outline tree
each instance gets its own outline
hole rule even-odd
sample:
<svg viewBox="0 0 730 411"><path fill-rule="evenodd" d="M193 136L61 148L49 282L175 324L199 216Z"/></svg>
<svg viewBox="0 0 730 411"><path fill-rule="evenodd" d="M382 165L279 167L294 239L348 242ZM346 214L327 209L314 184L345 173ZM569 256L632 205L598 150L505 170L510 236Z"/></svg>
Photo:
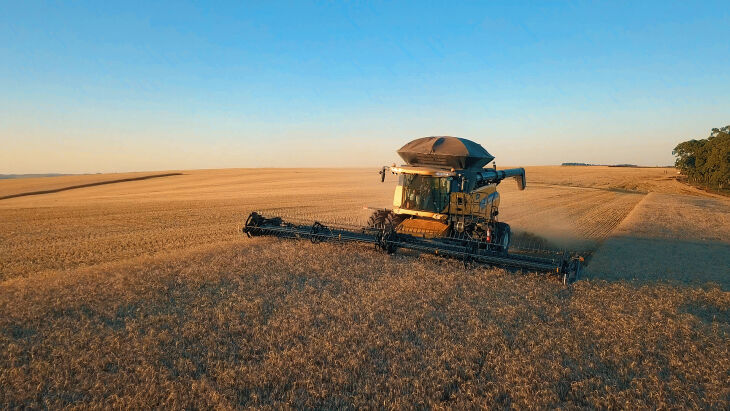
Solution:
<svg viewBox="0 0 730 411"><path fill-rule="evenodd" d="M725 189L730 189L730 125L720 128L712 128L709 138L698 140L693 139L678 144L672 152L677 158L674 165L692 182L714 188Z"/></svg>

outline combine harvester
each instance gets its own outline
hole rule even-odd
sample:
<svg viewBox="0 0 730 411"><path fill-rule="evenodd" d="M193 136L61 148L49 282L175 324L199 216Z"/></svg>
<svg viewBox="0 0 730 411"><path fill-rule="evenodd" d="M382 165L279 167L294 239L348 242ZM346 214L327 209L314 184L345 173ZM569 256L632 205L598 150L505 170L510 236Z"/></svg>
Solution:
<svg viewBox="0 0 730 411"><path fill-rule="evenodd" d="M514 178L520 190L524 190L526 184L524 168L499 170L484 167L495 158L480 145L467 139L453 137L426 137L411 141L397 151L407 165L383 167L380 173L383 182L387 173L398 174L398 179L392 209L376 209L364 227L353 227L319 222L297 223L287 222L280 216L266 217L256 212L250 213L242 232L249 236L268 235L289 238L309 239L314 243L325 241L341 241L369 243L388 253L393 253L399 248L459 259L467 263L474 263L528 271L553 273L561 276L565 285L574 282L580 274L583 258L572 253L541 250L511 248L512 233L508 224L498 221L500 197L496 187L503 179Z"/></svg>

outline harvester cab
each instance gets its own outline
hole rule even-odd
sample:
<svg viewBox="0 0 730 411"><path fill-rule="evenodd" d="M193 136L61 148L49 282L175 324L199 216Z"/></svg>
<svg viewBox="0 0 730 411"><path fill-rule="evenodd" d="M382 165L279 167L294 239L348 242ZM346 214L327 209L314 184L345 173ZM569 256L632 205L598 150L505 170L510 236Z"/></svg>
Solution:
<svg viewBox="0 0 730 411"><path fill-rule="evenodd" d="M580 274L583 258L564 252L520 249L511 246L512 235L509 225L498 220L500 197L496 187L505 179L514 178L520 191L525 188L525 170L521 168L499 170L495 167L485 168L495 158L480 145L467 139L443 136L419 138L403 146L398 152L406 165L383 167L380 171L382 182L388 173L398 174L392 208L375 210L365 226L350 226L340 223L325 223L321 221L293 222L280 216L266 216L258 212L250 213L242 230L248 237L267 235L283 238L308 239L315 244L323 241L368 243L390 254L399 249L405 249L459 259L467 263L484 264L522 270L552 273L562 276L564 283L572 283Z"/></svg>
<svg viewBox="0 0 730 411"><path fill-rule="evenodd" d="M381 171L381 182L388 173L398 174L398 183L395 190L392 209L375 210L369 221L369 226L376 228L390 228L399 233L427 238L444 237L465 237L479 241L481 245L507 253L512 235L509 225L498 221L500 197L496 187L505 178L516 178L519 190L525 189L525 172L523 168L500 170L484 167L495 158L481 146L467 139L443 136L419 138L406 144L397 152L407 164L400 166L385 166Z"/></svg>

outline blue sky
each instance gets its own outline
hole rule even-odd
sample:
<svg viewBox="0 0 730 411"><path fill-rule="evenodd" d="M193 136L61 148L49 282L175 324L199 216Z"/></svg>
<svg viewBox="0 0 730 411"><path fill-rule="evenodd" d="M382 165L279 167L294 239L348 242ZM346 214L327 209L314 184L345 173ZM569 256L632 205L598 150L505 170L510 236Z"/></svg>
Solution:
<svg viewBox="0 0 730 411"><path fill-rule="evenodd" d="M121 171L196 168L286 166L376 166L396 161L395 150L412 138L430 135L456 135L479 141L504 165L554 164L569 161L608 163L671 164L671 148L684 139L706 137L711 128L730 124L730 11L727 2L425 2L197 2L0 2L0 140L0 173Z"/></svg>

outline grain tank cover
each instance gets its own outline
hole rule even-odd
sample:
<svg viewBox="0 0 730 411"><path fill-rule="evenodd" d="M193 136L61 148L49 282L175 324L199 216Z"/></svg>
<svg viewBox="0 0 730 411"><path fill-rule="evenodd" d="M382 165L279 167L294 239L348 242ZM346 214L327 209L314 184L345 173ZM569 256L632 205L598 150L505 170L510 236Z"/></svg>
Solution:
<svg viewBox="0 0 730 411"><path fill-rule="evenodd" d="M407 164L415 166L427 166L443 168L466 169L481 169L495 158L480 145L472 141L462 138L446 136L439 136L435 137L425 137L414 140L406 144L397 152Z"/></svg>

